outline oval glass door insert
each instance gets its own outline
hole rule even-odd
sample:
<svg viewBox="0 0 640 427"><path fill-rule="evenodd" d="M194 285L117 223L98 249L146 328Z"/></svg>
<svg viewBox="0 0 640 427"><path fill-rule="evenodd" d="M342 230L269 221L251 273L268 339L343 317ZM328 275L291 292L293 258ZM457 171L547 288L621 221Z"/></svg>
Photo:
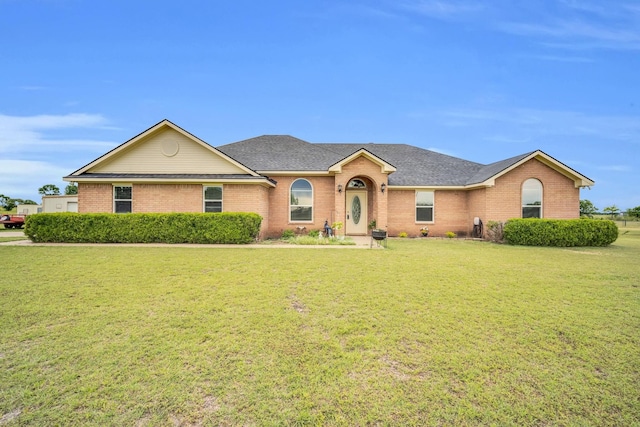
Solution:
<svg viewBox="0 0 640 427"><path fill-rule="evenodd" d="M353 197L352 202L352 208L351 206L353 220L354 224L358 224L360 220L361 216L361 204L359 196L357 196L357 195Z"/></svg>

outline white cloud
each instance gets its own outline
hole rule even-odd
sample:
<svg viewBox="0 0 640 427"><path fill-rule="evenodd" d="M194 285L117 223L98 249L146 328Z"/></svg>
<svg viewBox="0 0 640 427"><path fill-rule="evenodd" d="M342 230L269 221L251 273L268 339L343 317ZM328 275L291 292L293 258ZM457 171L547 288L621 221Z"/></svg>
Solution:
<svg viewBox="0 0 640 427"><path fill-rule="evenodd" d="M62 191L66 185L61 178L87 162L77 161L78 157L93 158L118 145L112 142L77 137L76 133L83 134L88 129L92 134L109 129L107 120L103 116L94 114L43 115L27 116L12 116L0 114L0 188L0 193L15 198L38 200L37 189L46 184L58 185ZM84 154L78 155L79 150Z"/></svg>
<svg viewBox="0 0 640 427"><path fill-rule="evenodd" d="M495 110L487 109L457 109L441 112L444 117L443 123L453 122L455 127L468 126L476 126L493 122L499 122L503 130L514 128L528 133L562 135L591 136L611 141L612 140L634 143L640 143L640 122L635 116L619 116L591 115L580 112L572 111L544 110L520 108Z"/></svg>
<svg viewBox="0 0 640 427"><path fill-rule="evenodd" d="M73 171L71 171L47 162L22 160L0 160L0 193L13 198L29 199L39 202L41 197L36 190L46 184L53 184L58 186L62 193L66 185L61 178Z"/></svg>
<svg viewBox="0 0 640 427"><path fill-rule="evenodd" d="M577 63L593 63L595 59L578 56L556 55L526 55L522 55L522 57L541 60L544 61L560 62Z"/></svg>
<svg viewBox="0 0 640 427"><path fill-rule="evenodd" d="M508 1L482 2L470 0L405 0L392 6L415 14L445 21L463 21L468 25L528 38L534 43L554 49L586 50L595 49L618 50L640 50L640 5L611 1L607 3L569 0L546 2L516 2ZM547 60L560 60L558 55L548 55ZM578 62L583 62L584 58L578 58Z"/></svg>
<svg viewBox="0 0 640 427"><path fill-rule="evenodd" d="M577 20L565 20L552 23L504 23L499 26L505 32L517 35L540 37L544 39L558 42L544 43L548 46L579 49L599 48L621 50L635 50L640 49L640 34L636 28L620 28L606 27L601 24L590 23Z"/></svg>
<svg viewBox="0 0 640 427"><path fill-rule="evenodd" d="M100 115L82 114L23 116L10 116L0 114L0 154L13 153L19 153L31 159L36 155L42 155L49 151L54 151L59 153L62 148L74 149L103 150L108 147L114 147L114 142L87 139L67 138L54 138L45 136L45 132L58 131L64 129L68 132L79 128L106 129L107 120Z"/></svg>
<svg viewBox="0 0 640 427"><path fill-rule="evenodd" d="M628 172L632 170L633 169L629 166L625 165L603 165L605 166L601 166L597 167L597 169L605 171L618 172Z"/></svg>
<svg viewBox="0 0 640 427"><path fill-rule="evenodd" d="M106 124L106 120L103 116L94 114L78 114L56 115L17 116L11 116L0 114L0 129L27 129L31 130L40 129L52 129L100 126Z"/></svg>
<svg viewBox="0 0 640 427"><path fill-rule="evenodd" d="M428 16L441 19L455 18L461 15L466 15L484 9L482 2L472 1L450 0L420 0L409 2L401 3L401 6L406 9Z"/></svg>

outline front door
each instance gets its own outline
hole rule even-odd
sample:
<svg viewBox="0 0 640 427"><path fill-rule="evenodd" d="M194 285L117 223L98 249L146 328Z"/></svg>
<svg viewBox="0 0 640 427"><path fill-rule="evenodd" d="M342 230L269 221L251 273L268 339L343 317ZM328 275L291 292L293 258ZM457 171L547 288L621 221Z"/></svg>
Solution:
<svg viewBox="0 0 640 427"><path fill-rule="evenodd" d="M345 234L363 235L367 235L367 191L355 190L347 191L346 206L346 221Z"/></svg>

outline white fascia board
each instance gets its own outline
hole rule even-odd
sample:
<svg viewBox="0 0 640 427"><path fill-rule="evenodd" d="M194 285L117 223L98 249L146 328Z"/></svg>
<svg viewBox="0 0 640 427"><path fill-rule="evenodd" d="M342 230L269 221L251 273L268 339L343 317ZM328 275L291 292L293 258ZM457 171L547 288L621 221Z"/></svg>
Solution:
<svg viewBox="0 0 640 427"><path fill-rule="evenodd" d="M243 180L228 178L206 178L202 179L198 178L128 178L121 180L118 178L96 178L79 176L77 177L66 177L62 179L65 181L83 183L107 183L122 182L126 181L128 183L173 184L192 184L215 183L242 184L257 184L269 187L275 187L276 185L272 182L266 179L261 178L251 179L241 179Z"/></svg>
<svg viewBox="0 0 640 427"><path fill-rule="evenodd" d="M255 171L263 176L329 176L333 174L326 170L314 171L282 171L274 170L270 171L264 170Z"/></svg>

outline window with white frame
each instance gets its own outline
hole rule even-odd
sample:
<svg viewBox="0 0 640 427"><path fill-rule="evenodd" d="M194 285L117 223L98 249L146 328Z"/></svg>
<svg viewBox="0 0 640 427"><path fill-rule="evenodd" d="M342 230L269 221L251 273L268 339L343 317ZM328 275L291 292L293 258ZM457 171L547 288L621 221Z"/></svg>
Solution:
<svg viewBox="0 0 640 427"><path fill-rule="evenodd" d="M312 221L313 215L313 191L311 183L305 179L298 179L291 184L289 199L290 199L290 222L308 222Z"/></svg>
<svg viewBox="0 0 640 427"><path fill-rule="evenodd" d="M115 185L113 188L113 204L115 213L132 213L132 185Z"/></svg>
<svg viewBox="0 0 640 427"><path fill-rule="evenodd" d="M525 181L522 186L522 218L542 218L542 210L543 190L542 183L536 179L532 178Z"/></svg>
<svg viewBox="0 0 640 427"><path fill-rule="evenodd" d="M416 222L433 222L434 214L434 191L416 191L415 195L416 215Z"/></svg>
<svg viewBox="0 0 640 427"><path fill-rule="evenodd" d="M223 188L220 184L219 186L205 186L203 190L204 192L204 212L222 212L223 207L222 203L223 195Z"/></svg>

